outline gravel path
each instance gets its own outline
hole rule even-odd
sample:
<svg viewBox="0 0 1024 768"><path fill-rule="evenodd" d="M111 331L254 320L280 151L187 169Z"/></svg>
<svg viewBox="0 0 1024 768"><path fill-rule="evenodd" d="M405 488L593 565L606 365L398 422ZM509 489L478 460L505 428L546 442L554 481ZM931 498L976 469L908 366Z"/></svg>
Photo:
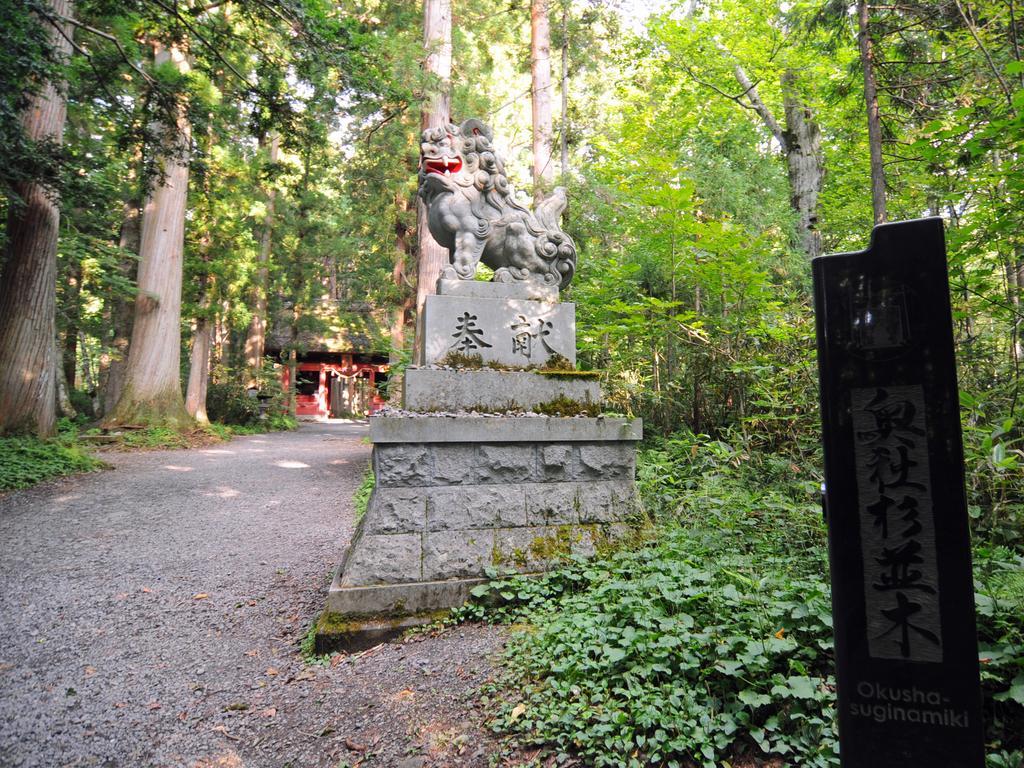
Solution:
<svg viewBox="0 0 1024 768"><path fill-rule="evenodd" d="M332 665L304 665L298 646L323 604L332 569L353 530L352 497L369 457L364 424L317 424L293 432L247 437L207 448L105 455L115 470L55 482L0 497L0 767L137 766L344 768L348 766L486 766L494 745L482 730L472 696L493 671L491 661L505 639L501 629L462 626L437 635L381 646L359 656L334 656Z"/></svg>

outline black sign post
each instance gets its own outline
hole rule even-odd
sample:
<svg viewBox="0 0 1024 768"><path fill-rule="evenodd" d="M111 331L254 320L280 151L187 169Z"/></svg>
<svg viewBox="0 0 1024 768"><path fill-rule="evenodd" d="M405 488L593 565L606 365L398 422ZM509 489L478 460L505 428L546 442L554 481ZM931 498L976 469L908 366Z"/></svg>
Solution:
<svg viewBox="0 0 1024 768"><path fill-rule="evenodd" d="M972 573L963 470L963 454L942 219L932 218L877 226L867 251L818 257L813 263L838 694L841 763L844 768L983 768L984 757Z"/></svg>

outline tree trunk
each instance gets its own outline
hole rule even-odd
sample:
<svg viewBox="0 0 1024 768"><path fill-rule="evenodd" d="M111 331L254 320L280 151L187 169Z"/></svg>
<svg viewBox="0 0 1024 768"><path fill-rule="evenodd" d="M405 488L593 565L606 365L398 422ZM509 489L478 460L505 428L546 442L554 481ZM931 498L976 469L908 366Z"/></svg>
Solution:
<svg viewBox="0 0 1024 768"><path fill-rule="evenodd" d="M174 125L158 125L157 131L162 143L158 160L162 168L161 177L154 181L144 207L142 220L138 285L133 332L122 394L113 412L107 420L107 424L162 424L181 428L191 423L183 403L180 378L180 321L185 215L186 211L191 130L184 103L179 102ZM155 66L172 62L182 74L189 71L187 56L177 44L154 43Z"/></svg>
<svg viewBox="0 0 1024 768"><path fill-rule="evenodd" d="M66 282L62 315L65 319L63 333L63 343L61 353L61 362L65 381L71 389L75 388L77 375L80 302L82 271L81 264L77 259L73 259L64 278Z"/></svg>
<svg viewBox="0 0 1024 768"><path fill-rule="evenodd" d="M258 387L258 375L262 367L265 345L267 321L268 287L268 265L272 248L276 192L271 184L266 191L266 213L260 236L260 247L258 255L256 276L253 293L252 317L248 331L245 347L246 364L249 374L248 387ZM270 131L266 137L261 137L260 145L268 145L268 156L270 165L278 162L280 143L280 134L276 131Z"/></svg>
<svg viewBox="0 0 1024 768"><path fill-rule="evenodd" d="M197 320L190 358L190 369L185 404L185 408L188 414L199 423L204 424L210 423L206 411L206 401L210 368L209 364L212 335L212 323L205 317L201 317Z"/></svg>
<svg viewBox="0 0 1024 768"><path fill-rule="evenodd" d="M120 397L123 386L133 322L133 302L119 291L110 298L108 315L112 334L109 351L104 351L100 358L99 388L96 416L102 417L112 412ZM119 262L119 272L133 283L137 280L138 258L141 230L141 203L133 167L129 174L130 191L123 205L122 220L119 238L119 246L123 254ZM134 166L141 165L141 148L136 154Z"/></svg>
<svg viewBox="0 0 1024 768"><path fill-rule="evenodd" d="M810 259L822 254L821 236L818 227L818 198L822 188L824 169L821 147L821 133L810 109L801 102L795 90L795 75L788 69L782 76L783 103L786 127L786 140L785 151L791 195L791 204L797 215L802 248Z"/></svg>
<svg viewBox="0 0 1024 768"><path fill-rule="evenodd" d="M563 176L569 173L569 163L568 142L569 130L568 107L569 77L569 29L568 25L570 0L563 0L561 24L562 39L561 60L561 86L560 90L561 108L560 147L560 165Z"/></svg>
<svg viewBox="0 0 1024 768"><path fill-rule="evenodd" d="M405 330L410 311L413 307L413 297L410 291L410 285L407 269L410 253L409 230L405 220L409 207L409 201L405 193L399 192L395 197L396 216L395 221L395 262L392 274L392 279L401 297L393 310L390 328L390 341L391 345L390 362L393 365L398 362L405 347Z"/></svg>
<svg viewBox="0 0 1024 768"><path fill-rule="evenodd" d="M857 9L859 33L858 37L860 57L864 79L864 94L867 114L873 215L875 224L887 222L885 174L882 155L882 135L876 81L874 69L874 53L869 24L869 8L867 0L858 0Z"/></svg>
<svg viewBox="0 0 1024 768"><path fill-rule="evenodd" d="M824 176L824 165L820 143L820 131L809 108L802 103L796 92L794 72L786 69L781 78L783 97L783 108L786 127L782 128L768 107L762 100L755 84L750 79L739 61L733 63L734 77L743 89L750 108L757 114L778 143L787 163L791 206L798 217L801 246L810 259L821 254L821 240L817 225L817 207ZM723 52L730 55L724 47L719 47Z"/></svg>
<svg viewBox="0 0 1024 768"><path fill-rule="evenodd" d="M550 58L550 28L548 10L549 0L531 0L531 50L533 158L533 191L535 204L541 202L551 186L553 176L552 157L551 65Z"/></svg>
<svg viewBox="0 0 1024 768"><path fill-rule="evenodd" d="M55 333L57 251L59 209L49 190L35 182L23 182L14 186L21 202L8 200L7 243L0 283L0 433L27 432L49 437L55 430L55 382L56 366ZM20 118L27 137L34 141L62 142L67 106L59 83L47 83L30 101ZM60 28L49 27L49 43L59 58L66 58L70 53L71 23L57 22ZM71 0L51 0L49 7L56 16L70 18L74 10Z"/></svg>
<svg viewBox="0 0 1024 768"><path fill-rule="evenodd" d="M424 44L427 54L424 66L426 72L437 79L436 85L425 97L421 113L421 129L444 127L450 123L450 83L452 63L452 0L424 0ZM426 208L421 198L417 200L417 224L418 252L416 305L418 322L421 317L426 296L435 293L437 280L442 270L449 262L448 251L434 240L428 229ZM416 359L422 361L422 345L421 333L417 333L416 342L417 348Z"/></svg>

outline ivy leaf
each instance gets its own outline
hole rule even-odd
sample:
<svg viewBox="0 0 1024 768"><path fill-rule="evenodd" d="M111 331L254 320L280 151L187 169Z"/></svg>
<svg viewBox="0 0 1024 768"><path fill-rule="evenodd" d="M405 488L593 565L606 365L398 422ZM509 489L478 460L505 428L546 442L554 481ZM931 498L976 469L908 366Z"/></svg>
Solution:
<svg viewBox="0 0 1024 768"><path fill-rule="evenodd" d="M745 689L739 693L738 698L745 704L753 708L766 705L770 703L772 699L767 695L756 691L752 689Z"/></svg>
<svg viewBox="0 0 1024 768"><path fill-rule="evenodd" d="M1014 701L1023 706L1024 706L1024 672L1015 677L1011 684L1009 689L993 696L994 700L999 701Z"/></svg>

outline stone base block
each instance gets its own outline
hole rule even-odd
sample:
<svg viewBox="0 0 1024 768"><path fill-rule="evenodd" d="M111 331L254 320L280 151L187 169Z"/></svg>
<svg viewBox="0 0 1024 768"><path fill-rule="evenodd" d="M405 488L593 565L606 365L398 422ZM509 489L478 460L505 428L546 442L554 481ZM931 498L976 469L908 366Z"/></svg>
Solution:
<svg viewBox="0 0 1024 768"><path fill-rule="evenodd" d="M393 625L391 619L450 608L461 604L492 567L534 574L549 569L570 554L588 555L626 531L626 521L640 508L634 482L636 442L642 433L639 421L540 417L524 418L510 417L383 417L372 420L387 427L371 431L376 488L328 596L328 613L343 623L356 619L382 622L368 627L379 634Z"/></svg>
<svg viewBox="0 0 1024 768"><path fill-rule="evenodd" d="M315 654L320 655L336 652L358 652L395 638L412 628L425 625L444 617L447 611L442 611L399 617L361 618L347 618L339 614L327 611L322 614L315 627L314 633L315 639L314 646Z"/></svg>
<svg viewBox="0 0 1024 768"><path fill-rule="evenodd" d="M480 357L485 361L520 367L543 366L554 354L576 363L575 329L575 305L571 303L550 304L526 299L488 298L454 295L431 295L426 297L422 318L423 360L425 364L438 363L451 353Z"/></svg>
<svg viewBox="0 0 1024 768"><path fill-rule="evenodd" d="M366 618L399 615L408 615L445 610L462 604L469 597L470 589L486 580L480 577L399 584L368 585L352 587L343 586L337 574L328 593L327 612L349 618Z"/></svg>
<svg viewBox="0 0 1024 768"><path fill-rule="evenodd" d="M480 410L484 412L526 410L560 399L586 404L597 403L601 398L599 383L593 379L567 373L543 374L525 371L415 369L406 369L404 377L404 408L414 411Z"/></svg>
<svg viewBox="0 0 1024 768"><path fill-rule="evenodd" d="M441 295L480 298L498 298L537 301L555 305L559 299L559 289L557 285L530 280L504 283L440 278L436 285L436 294Z"/></svg>

